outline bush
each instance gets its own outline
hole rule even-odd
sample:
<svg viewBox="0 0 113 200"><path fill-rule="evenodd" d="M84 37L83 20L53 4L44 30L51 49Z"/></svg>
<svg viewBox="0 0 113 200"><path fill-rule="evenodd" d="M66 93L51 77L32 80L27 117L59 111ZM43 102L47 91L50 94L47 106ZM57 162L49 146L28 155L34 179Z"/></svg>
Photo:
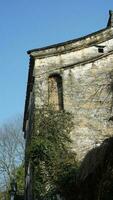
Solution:
<svg viewBox="0 0 113 200"><path fill-rule="evenodd" d="M37 198L41 200L42 199L55 199L58 192L63 194L65 192L62 192L63 180L62 180L60 185L58 181L64 177L66 178L66 174L70 173L69 171L69 167L72 166L76 166L76 156L73 152L72 153L70 148L71 144L70 133L72 130L74 125L73 122L73 118L71 114L67 112L61 111L56 111L53 107L49 106L45 107L41 109L37 109L35 116L35 123L34 130L32 135L31 144L29 150L31 163L34 170L33 179L33 184L35 199Z"/></svg>

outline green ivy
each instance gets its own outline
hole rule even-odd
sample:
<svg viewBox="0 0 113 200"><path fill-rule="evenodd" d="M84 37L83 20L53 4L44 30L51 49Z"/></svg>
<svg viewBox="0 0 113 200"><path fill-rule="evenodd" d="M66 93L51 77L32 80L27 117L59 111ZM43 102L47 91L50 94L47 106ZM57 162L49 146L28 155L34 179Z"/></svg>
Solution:
<svg viewBox="0 0 113 200"><path fill-rule="evenodd" d="M61 193L62 189L59 188L60 184L58 184L59 180L60 178L61 180L61 175L62 173L64 177L68 174L65 174L65 170L70 169L67 167L71 166L75 166L73 167L76 168L76 154L72 152L70 148L72 142L70 138L70 133L72 130L74 125L73 121L73 117L70 113L63 111L57 111L51 106L45 106L41 109L37 109L36 113L35 114L35 124L30 146L29 151L30 158L34 173L33 177L33 187L35 198L35 199L38 198L40 200L47 200L47 199L51 200L56 199L56 194ZM62 188L62 183L61 186Z"/></svg>

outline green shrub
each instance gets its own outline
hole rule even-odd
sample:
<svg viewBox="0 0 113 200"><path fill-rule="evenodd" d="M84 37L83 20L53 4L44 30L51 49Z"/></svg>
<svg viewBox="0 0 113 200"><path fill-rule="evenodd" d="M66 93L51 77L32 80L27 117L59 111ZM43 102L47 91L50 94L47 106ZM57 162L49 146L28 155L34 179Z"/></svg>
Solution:
<svg viewBox="0 0 113 200"><path fill-rule="evenodd" d="M70 132L72 131L74 125L73 121L73 117L70 113L62 111L56 111L53 107L49 106L45 106L45 107L41 109L37 109L35 116L35 122L34 131L32 135L31 144L29 150L30 158L34 173L33 176L33 187L35 198L42 199L47 199L51 200L56 198L56 193L60 192L61 194L62 189L59 188L60 184L58 184L59 180L64 176L66 179L66 174L67 174L70 166L75 166L76 168L76 157L75 153L72 152L70 148L71 146ZM63 184L63 179L62 181L61 188Z"/></svg>

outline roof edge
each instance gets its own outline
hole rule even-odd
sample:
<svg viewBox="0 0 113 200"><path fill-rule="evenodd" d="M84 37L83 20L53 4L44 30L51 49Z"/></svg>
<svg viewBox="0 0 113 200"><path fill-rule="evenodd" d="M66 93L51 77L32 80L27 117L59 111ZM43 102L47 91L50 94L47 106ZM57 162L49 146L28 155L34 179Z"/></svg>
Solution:
<svg viewBox="0 0 113 200"><path fill-rule="evenodd" d="M94 36L100 33L110 29L113 28L113 11L111 10L109 10L109 16L107 26L104 28L99 30L86 35L75 39L65 41L60 43L55 43L57 44L50 45L43 47L38 48L29 50L27 52L28 54L32 54L36 52L39 52L48 50L52 49L51 50L54 48L59 48L70 44L75 43L79 41L81 41L88 38L89 37ZM46 53L45 54L46 56Z"/></svg>
<svg viewBox="0 0 113 200"><path fill-rule="evenodd" d="M52 44L54 45L49 45L44 47L33 49L27 51L27 54L30 54L34 52L37 52L50 49L55 48L56 48L67 45L67 44L71 44L85 39L87 38L98 34L111 28L107 26L107 27L97 31L84 36L74 39L66 41L60 43Z"/></svg>

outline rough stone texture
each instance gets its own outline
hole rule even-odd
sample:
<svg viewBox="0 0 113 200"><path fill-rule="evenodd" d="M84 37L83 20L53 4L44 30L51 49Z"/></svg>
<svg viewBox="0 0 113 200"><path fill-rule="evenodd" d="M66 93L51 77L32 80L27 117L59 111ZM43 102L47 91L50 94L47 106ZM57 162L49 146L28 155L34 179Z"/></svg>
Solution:
<svg viewBox="0 0 113 200"><path fill-rule="evenodd" d="M48 88L49 76L56 73L62 77L63 87L63 95L64 109L69 111L73 113L75 117L75 129L72 134L73 140L73 147L78 153L78 157L79 157L90 148L97 144L101 141L104 136L112 134L112 121L108 119L112 118L112 104L113 66L113 30L111 27L96 34L92 35L80 40L65 44L56 48L51 47L47 49L38 51L31 53L34 59L34 64L33 77L34 75L33 91L35 103L35 107L43 105L44 103L48 103L49 96L48 92ZM98 48L103 46L103 53L98 52ZM30 103L30 97L29 99L29 105Z"/></svg>
<svg viewBox="0 0 113 200"><path fill-rule="evenodd" d="M73 112L75 117L75 129L72 134L73 140L73 147L78 154L79 159L90 149L94 147L100 143L104 139L112 134L113 134L113 124L111 120L108 119L113 115L112 110L112 106L113 102L112 95L113 90L112 85L113 60L113 56L109 56L109 57L99 60L93 63L87 64L83 66L79 67L79 66L72 69L64 71L63 77L64 81L64 99L65 105L64 105L66 109Z"/></svg>
<svg viewBox="0 0 113 200"><path fill-rule="evenodd" d="M33 114L36 108L42 106L50 101L51 102L55 102L57 106L56 107L60 109L63 108L68 111L73 113L75 126L71 134L73 140L72 149L76 151L78 160L82 160L84 158L88 151L101 144L103 140L113 135L113 12L110 11L110 15L108 23L107 28L101 30L97 32L81 38L50 46L38 49L28 51L30 58L29 71L25 106L23 130L24 130L26 142L26 150L31 139L31 135L33 128ZM32 184L32 175L29 180L29 175L28 171L32 171L29 168L29 160L25 160L25 175L27 180L25 189L26 193L25 200L31 200L30 193L32 197L32 190L31 192ZM58 75L61 78L60 85L57 79ZM59 98L62 104L59 108ZM62 89L62 93L59 89L59 84Z"/></svg>
<svg viewBox="0 0 113 200"><path fill-rule="evenodd" d="M113 123L111 119L113 115L112 111L113 99L113 43L113 39L109 38L111 39L97 45L104 46L104 53L98 53L98 47L95 43L91 47L83 48L79 50L66 53L39 58L36 55L35 62L34 72L35 80L35 85L34 83L35 91L35 105L38 106L42 105L48 102L48 76L57 73L62 76L63 86L63 95L64 109L74 114L75 122L75 128L71 135L73 139L73 148L77 153L78 159L83 158L87 151L98 145L107 137L111 136L113 133ZM99 36L93 36L97 38ZM113 35L113 29L112 32Z"/></svg>

